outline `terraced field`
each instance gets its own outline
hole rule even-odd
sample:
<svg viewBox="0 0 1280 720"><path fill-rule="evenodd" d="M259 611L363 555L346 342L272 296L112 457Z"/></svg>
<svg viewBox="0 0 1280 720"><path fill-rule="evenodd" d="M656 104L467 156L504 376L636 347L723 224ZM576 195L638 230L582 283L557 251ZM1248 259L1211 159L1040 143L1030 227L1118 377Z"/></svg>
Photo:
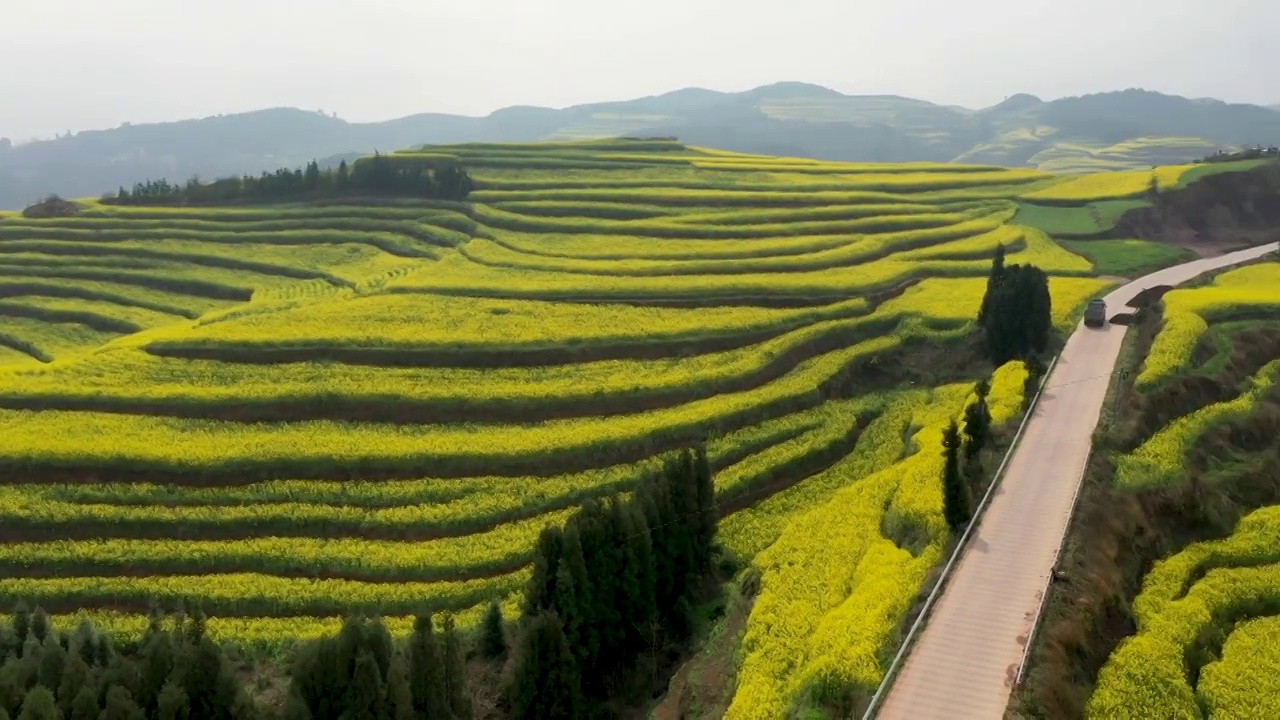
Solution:
<svg viewBox="0 0 1280 720"><path fill-rule="evenodd" d="M1143 580L1141 593L1132 601L1138 631L1119 645L1101 671L1088 707L1089 717L1271 717L1275 712L1273 679L1280 670L1273 650L1276 617L1280 612L1280 505L1274 505L1278 450L1274 431L1280 408L1280 360L1274 359L1280 344L1280 262L1264 262L1223 273L1201 287L1175 290L1165 295L1164 321L1135 383L1140 392L1157 399L1150 404L1173 406L1172 417L1131 451L1116 458L1115 485L1127 492L1157 493L1165 488L1175 498L1186 485L1188 472L1197 472L1194 503L1211 518L1251 510L1225 536L1195 541L1156 563ZM1226 379L1233 370L1242 380L1234 390ZM1231 341L1239 333L1252 333L1246 345ZM1209 530L1189 528L1192 537Z"/></svg>
<svg viewBox="0 0 1280 720"><path fill-rule="evenodd" d="M1087 261L1016 219L1019 197L1055 192L1083 203L1094 197L1078 182L1027 171L956 165L882 166L735 155L656 140L435 147L391 155L397 162L456 157L478 181L469 203L360 201L249 207L124 208L88 201L76 217L39 220L0 214L0 565L0 607L24 597L71 622L81 614L123 634L143 627L149 601L199 600L218 639L271 647L334 630L344 612L377 610L402 631L421 610L458 612L469 623L490 598L502 598L514 615L537 534L587 499L629 490L670 452L705 438L713 466L725 547L762 569L762 590L747 625L738 695L730 717L768 717L821 689L874 687L896 627L949 537L941 512L939 433L968 403L973 382L991 372L974 362L968 338L996 246L1050 272L1055 324L1072 328L1086 300L1105 288ZM992 401L998 423L1009 423L1021 413L1026 368L1017 362L994 371ZM1128 193L1126 179L1095 182L1097 200Z"/></svg>

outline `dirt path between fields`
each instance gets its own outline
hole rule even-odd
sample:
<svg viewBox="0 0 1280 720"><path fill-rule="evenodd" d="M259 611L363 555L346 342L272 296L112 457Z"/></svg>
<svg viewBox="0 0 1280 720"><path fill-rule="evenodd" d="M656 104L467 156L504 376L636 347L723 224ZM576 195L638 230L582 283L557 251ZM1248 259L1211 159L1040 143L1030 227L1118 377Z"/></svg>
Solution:
<svg viewBox="0 0 1280 720"><path fill-rule="evenodd" d="M887 720L962 719L966 720L1002 719L1029 638L1033 631L1046 585L1071 516L1073 504L1091 449L1091 441L1127 327L1118 324L1092 330L1081 325L1073 332L1044 388L1042 396L1009 462L1007 471L905 661L877 717ZM1148 287L1180 284L1206 272L1258 258L1278 248L1273 243L1225 255L1193 261L1152 273L1106 295L1109 313L1118 313L1139 292Z"/></svg>

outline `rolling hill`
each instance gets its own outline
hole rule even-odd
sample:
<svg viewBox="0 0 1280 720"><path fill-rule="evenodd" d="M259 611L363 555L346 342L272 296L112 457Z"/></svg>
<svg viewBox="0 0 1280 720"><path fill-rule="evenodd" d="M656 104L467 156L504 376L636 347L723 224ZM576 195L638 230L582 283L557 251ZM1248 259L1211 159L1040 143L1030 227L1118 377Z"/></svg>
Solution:
<svg viewBox="0 0 1280 720"><path fill-rule="evenodd" d="M894 96L848 96L826 88L802 83L778 83L735 94L692 88L652 97L564 108L509 107L481 118L425 113L380 123L351 123L313 112L284 108L169 123L129 125L0 149L0 208L18 208L54 192L67 197L94 196L146 178L181 181L195 174L207 178L299 166L314 159L359 155L428 143L556 141L625 135L670 136L689 144L749 153L858 162L953 162L1029 167L1052 172L1115 170L1187 162L1223 147L1280 142L1280 116L1265 108L1128 90L1045 102L1028 95L1015 95L994 107L972 110Z"/></svg>
<svg viewBox="0 0 1280 720"><path fill-rule="evenodd" d="M758 588L739 616L740 668L720 710L735 718L777 717L814 699L866 695L880 680L900 623L952 537L942 513L942 431L974 402L975 381L988 380L990 417L1006 442L1035 377L1021 360L995 366L983 358L972 333L996 248L1048 272L1054 326L1072 328L1087 300L1113 283L1018 215L1073 226L1102 217L1099 204L1143 200L1235 166L1185 167L1063 178L1032 169L949 163L883 165L747 155L656 140L434 146L391 154L391 164L457 159L478 183L465 202L346 197L275 205L123 206L88 199L74 216L43 219L0 212L0 589L0 605L39 604L65 629L86 618L118 636L141 631L151 602L199 604L211 638L274 651L296 640L334 633L346 613L377 612L401 635L419 612L454 613L469 627L492 599L518 614L542 529L561 525L585 502L630 493L682 448L702 443L713 474L719 541L736 562L758 568ZM995 468L999 450L991 446L977 467Z"/></svg>

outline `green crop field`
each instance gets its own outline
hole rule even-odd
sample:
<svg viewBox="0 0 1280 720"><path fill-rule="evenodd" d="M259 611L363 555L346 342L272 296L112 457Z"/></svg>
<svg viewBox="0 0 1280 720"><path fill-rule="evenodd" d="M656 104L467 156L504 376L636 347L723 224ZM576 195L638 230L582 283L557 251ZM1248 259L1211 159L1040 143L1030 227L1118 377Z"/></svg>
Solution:
<svg viewBox="0 0 1280 720"><path fill-rule="evenodd" d="M148 602L200 601L216 639L270 649L333 631L347 612L378 612L400 633L424 610L455 613L469 625L492 598L516 614L538 534L589 499L629 492L672 452L705 439L715 479L723 546L761 571L760 593L746 622L732 717L775 717L817 687L871 688L880 680L899 624L950 538L942 513L940 436L968 403L974 382L989 376L994 420L1007 427L1020 417L1027 369L1019 362L974 372L923 359L967 344L996 247L1004 244L1010 263L1034 263L1049 273L1055 326L1069 332L1087 301L1110 286L1087 259L1050 238L1078 220L1053 213L1101 207L1111 219L1151 187L1172 188L1187 168L1066 180L1030 170L958 165L874 165L737 155L660 141L614 140L521 145L463 145L403 151L390 160L455 157L477 181L468 202L360 200L263 206L133 207L83 201L77 216L41 220L0 213L0 607L25 598L70 625L83 616L120 635L145 627Z"/></svg>

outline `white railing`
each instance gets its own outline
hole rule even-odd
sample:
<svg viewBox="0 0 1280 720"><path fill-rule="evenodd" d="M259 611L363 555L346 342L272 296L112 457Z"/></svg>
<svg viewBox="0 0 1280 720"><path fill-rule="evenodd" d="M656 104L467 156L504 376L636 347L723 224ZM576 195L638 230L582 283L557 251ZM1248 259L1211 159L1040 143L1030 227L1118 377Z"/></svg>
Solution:
<svg viewBox="0 0 1280 720"><path fill-rule="evenodd" d="M1016 449L1023 432L1033 415L1043 391L1059 359L1060 353L1052 361L1040 379L1036 392L1029 404L1015 435L987 489L937 581L927 597L923 607L908 632L863 715L863 720L871 720L891 685L916 635L922 626L933 604L940 595L953 568L966 547L970 534L977 525L1003 475L1008 462Z"/></svg>

